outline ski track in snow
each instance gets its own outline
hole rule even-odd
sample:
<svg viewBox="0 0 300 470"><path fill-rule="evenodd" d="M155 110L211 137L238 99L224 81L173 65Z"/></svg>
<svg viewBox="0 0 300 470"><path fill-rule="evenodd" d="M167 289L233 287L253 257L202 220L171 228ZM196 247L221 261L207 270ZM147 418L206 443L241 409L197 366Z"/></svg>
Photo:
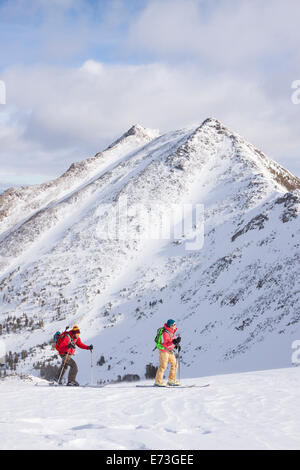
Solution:
<svg viewBox="0 0 300 470"><path fill-rule="evenodd" d="M182 381L183 383L212 384L208 388L176 389L137 389L134 384L112 385L98 389L87 388L49 387L42 380L34 378L37 385L13 377L0 382L1 442L0 449L63 449L150 450L217 449L298 449L300 434L300 399L299 395L300 377L298 368L291 368L215 376Z"/></svg>

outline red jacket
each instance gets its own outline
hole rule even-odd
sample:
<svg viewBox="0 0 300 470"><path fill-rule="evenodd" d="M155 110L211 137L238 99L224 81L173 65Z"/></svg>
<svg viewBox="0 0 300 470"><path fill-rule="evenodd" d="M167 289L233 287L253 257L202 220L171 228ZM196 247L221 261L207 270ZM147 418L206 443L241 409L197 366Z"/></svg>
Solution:
<svg viewBox="0 0 300 470"><path fill-rule="evenodd" d="M173 330L170 329L172 328L167 327L167 324L164 324L164 329L167 331L164 331L162 335L162 339L161 343L164 348L170 351L174 349L175 348L175 344L174 346L173 341L176 337L175 332L177 331L177 327Z"/></svg>
<svg viewBox="0 0 300 470"><path fill-rule="evenodd" d="M89 350L89 346L86 345L81 342L80 337L76 338L69 332L64 335L64 336L61 342L58 347L58 351L60 355L68 354L73 355L75 354L75 345L82 349L84 349Z"/></svg>

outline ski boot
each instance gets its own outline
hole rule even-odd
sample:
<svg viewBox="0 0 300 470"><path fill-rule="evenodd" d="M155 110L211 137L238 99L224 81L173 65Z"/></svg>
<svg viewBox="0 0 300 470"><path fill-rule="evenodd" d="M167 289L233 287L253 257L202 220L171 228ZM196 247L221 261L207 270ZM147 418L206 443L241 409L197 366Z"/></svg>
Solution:
<svg viewBox="0 0 300 470"><path fill-rule="evenodd" d="M80 385L77 381L73 380L75 381L69 381L67 384L67 386L79 386Z"/></svg>
<svg viewBox="0 0 300 470"><path fill-rule="evenodd" d="M181 386L181 383L177 380L170 380L169 378L168 382L168 386Z"/></svg>
<svg viewBox="0 0 300 470"><path fill-rule="evenodd" d="M161 381L162 382L155 382L154 386L161 387L166 387L167 386L165 382Z"/></svg>

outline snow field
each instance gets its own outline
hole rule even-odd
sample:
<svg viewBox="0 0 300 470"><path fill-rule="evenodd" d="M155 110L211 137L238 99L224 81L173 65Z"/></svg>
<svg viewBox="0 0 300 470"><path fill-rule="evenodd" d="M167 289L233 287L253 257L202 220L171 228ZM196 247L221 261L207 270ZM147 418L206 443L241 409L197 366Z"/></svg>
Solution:
<svg viewBox="0 0 300 470"><path fill-rule="evenodd" d="M184 384L193 383L200 385L210 382L210 387L186 389L135 388L135 384L123 383L96 389L90 388L48 387L45 381L35 378L36 384L15 379L0 381L1 449L48 449L167 450L228 449L298 449L300 445L300 397L298 392L300 384L300 374L298 368L290 368L182 380Z"/></svg>

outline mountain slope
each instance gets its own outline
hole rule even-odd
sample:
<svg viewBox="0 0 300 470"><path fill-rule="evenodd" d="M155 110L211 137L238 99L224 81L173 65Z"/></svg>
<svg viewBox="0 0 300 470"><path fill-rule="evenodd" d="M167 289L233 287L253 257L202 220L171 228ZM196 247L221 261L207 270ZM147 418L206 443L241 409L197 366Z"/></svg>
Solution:
<svg viewBox="0 0 300 470"><path fill-rule="evenodd" d="M72 192L80 187L90 183L93 179L99 177L102 171L107 171L110 166L120 163L120 159L126 159L133 151L147 143L159 135L158 131L149 129L145 129L138 125L134 125L119 139L102 152L97 153L94 157L79 162L73 163L70 167L64 174L57 178L48 182L39 185L17 188L19 189L9 188L0 198L0 234L6 230L11 228L17 223L23 222L38 211L50 206L60 199L69 196Z"/></svg>
<svg viewBox="0 0 300 470"><path fill-rule="evenodd" d="M299 228L300 184L297 178L214 119L207 119L199 127L171 132L161 136L137 126L126 133L104 152L72 169L55 182L20 191L20 203L15 192L9 202L9 194L0 195L2 230L0 252L0 286L2 322L8 325L7 318L16 315L20 326L8 334L4 327L7 349L13 351L25 349L32 353L21 367L31 369L33 361L54 357L50 345L38 349L37 344L47 343L53 332L75 322L81 324L82 339L95 343L97 358L104 356L105 364L96 368L97 379L108 380L130 373L145 374L145 364L157 359L151 353L155 331L168 317L175 317L183 335L182 363L187 376L237 370L285 366L290 360L292 339L298 334L300 309L297 279L299 272ZM162 218L171 214L169 231L173 236L161 237ZM192 215L194 219L188 230L181 234L179 227L183 218L186 226ZM204 239L203 247L195 246L195 238ZM32 332L25 321L24 312L31 321ZM81 354L78 361L85 365L87 357Z"/></svg>

